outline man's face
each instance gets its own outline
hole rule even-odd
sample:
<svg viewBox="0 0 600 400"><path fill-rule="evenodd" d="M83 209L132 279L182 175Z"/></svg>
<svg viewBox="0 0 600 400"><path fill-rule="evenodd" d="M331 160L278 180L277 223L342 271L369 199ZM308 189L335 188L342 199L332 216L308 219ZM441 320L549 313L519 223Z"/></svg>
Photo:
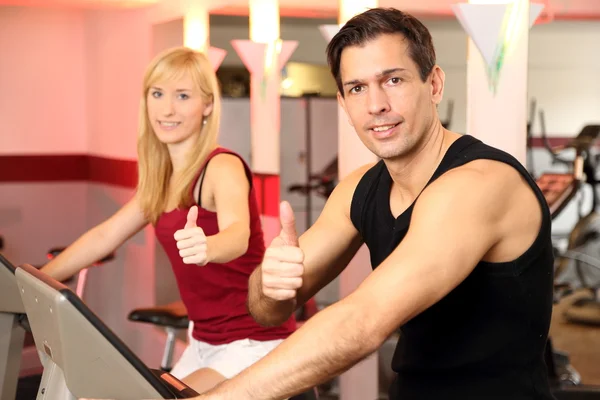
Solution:
<svg viewBox="0 0 600 400"><path fill-rule="evenodd" d="M424 83L421 79L417 65L409 55L408 43L401 34L383 34L361 46L348 47L343 50L340 62L340 74L342 83L343 97L338 93L338 100L345 110L351 124L367 148L382 159L393 159L409 153L427 132L437 115L435 106L441 99L443 80L443 74L436 66L433 72Z"/></svg>

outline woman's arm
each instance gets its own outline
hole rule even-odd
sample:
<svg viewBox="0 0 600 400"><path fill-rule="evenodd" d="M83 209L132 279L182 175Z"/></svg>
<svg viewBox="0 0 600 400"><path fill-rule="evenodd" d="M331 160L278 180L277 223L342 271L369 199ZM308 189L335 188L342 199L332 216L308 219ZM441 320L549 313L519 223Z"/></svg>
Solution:
<svg viewBox="0 0 600 400"><path fill-rule="evenodd" d="M207 256L210 262L224 263L237 258L245 254L248 248L250 235L250 216L249 201L250 183L243 164L237 156L229 154L220 154L212 159L206 172L205 183L213 197L217 215L219 228L219 234L207 237Z"/></svg>
<svg viewBox="0 0 600 400"><path fill-rule="evenodd" d="M143 228L147 222L135 197L107 220L87 231L72 244L43 267L40 270L59 281L64 281L95 262L103 258L115 250L125 241Z"/></svg>
<svg viewBox="0 0 600 400"><path fill-rule="evenodd" d="M214 209L217 214L219 233L207 237L201 227L196 226L197 212L197 207L192 207L188 213L188 220L185 226L178 230L175 234L180 255L186 264L195 264L203 266L210 262L219 263L225 263L235 259L245 254L248 248L250 235L250 218L249 201L250 183L243 164L237 156L228 154L219 154L212 159L206 169L202 189L203 198L201 202L205 208ZM206 202L207 197L210 201Z"/></svg>

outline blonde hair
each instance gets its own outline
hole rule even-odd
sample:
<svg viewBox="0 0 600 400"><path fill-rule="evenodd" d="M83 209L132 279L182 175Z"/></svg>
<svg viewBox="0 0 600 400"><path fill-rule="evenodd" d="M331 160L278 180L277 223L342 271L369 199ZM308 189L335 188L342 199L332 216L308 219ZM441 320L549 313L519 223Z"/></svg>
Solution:
<svg viewBox="0 0 600 400"><path fill-rule="evenodd" d="M197 141L188 155L185 166L172 187L179 206L191 205L194 201L191 192L194 178L208 155L217 145L221 111L221 100L219 84L210 61L203 53L184 47L176 47L163 52L152 61L145 72L139 116L138 159L138 175L137 196L142 210L147 220L154 224L165 210L169 197L169 182L173 172L167 145L159 141L149 121L147 109L147 97L149 89L158 81L175 80L188 73L207 104L212 103L212 111L205 119L201 134L197 135Z"/></svg>

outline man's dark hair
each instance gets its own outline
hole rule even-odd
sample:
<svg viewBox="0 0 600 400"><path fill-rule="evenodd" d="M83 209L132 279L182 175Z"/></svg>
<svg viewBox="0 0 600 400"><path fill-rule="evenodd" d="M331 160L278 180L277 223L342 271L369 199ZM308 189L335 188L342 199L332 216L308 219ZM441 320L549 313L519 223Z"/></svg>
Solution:
<svg viewBox="0 0 600 400"><path fill-rule="evenodd" d="M342 51L348 46L360 46L384 34L402 34L408 42L409 55L418 67L421 80L425 81L431 72L436 62L436 56L431 35L427 28L417 19L411 15L393 8L373 8L355 16L348 21L332 39L326 48L327 60L340 92L343 96L343 91L340 73L340 63Z"/></svg>

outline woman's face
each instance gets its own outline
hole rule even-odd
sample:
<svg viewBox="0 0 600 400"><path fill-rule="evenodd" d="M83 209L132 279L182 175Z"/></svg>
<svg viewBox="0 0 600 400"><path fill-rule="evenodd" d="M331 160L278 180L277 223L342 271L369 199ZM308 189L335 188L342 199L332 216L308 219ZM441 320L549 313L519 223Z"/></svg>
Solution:
<svg viewBox="0 0 600 400"><path fill-rule="evenodd" d="M160 81L150 86L147 95L147 113L152 127L158 139L165 144L175 144L188 141L200 133L204 118L212 112L212 103L207 104L201 93L194 84L189 74L185 74L179 80Z"/></svg>

